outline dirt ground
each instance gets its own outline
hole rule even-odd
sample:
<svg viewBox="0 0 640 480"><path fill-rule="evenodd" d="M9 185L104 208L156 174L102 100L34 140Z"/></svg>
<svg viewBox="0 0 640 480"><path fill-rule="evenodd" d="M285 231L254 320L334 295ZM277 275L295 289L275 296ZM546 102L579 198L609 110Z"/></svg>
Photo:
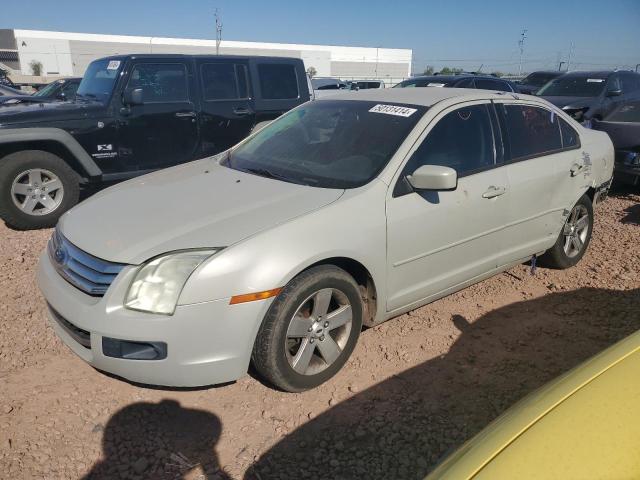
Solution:
<svg viewBox="0 0 640 480"><path fill-rule="evenodd" d="M298 395L274 391L249 375L233 384L208 389L174 390L147 388L126 383L93 370L62 345L46 322L43 303L33 279L37 259L51 231L17 232L0 225L0 479L72 479L76 478L179 479L371 479L422 478L444 454L460 445L523 396L640 327L640 194L622 190L597 208L594 238L580 266L564 271L538 270L534 276L524 264L468 289L363 332L358 345L347 365L333 380L315 390Z"/></svg>

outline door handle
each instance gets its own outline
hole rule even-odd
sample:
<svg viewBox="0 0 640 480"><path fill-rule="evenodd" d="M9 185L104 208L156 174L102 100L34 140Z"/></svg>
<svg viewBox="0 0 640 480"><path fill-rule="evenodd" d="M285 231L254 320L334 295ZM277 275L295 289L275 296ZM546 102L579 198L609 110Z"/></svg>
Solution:
<svg viewBox="0 0 640 480"><path fill-rule="evenodd" d="M245 116L250 114L251 112L249 109L240 107L241 108L235 108L233 111L234 114L241 116Z"/></svg>
<svg viewBox="0 0 640 480"><path fill-rule="evenodd" d="M583 165L576 163L574 163L571 167L570 172L572 177L576 176L580 171L583 167Z"/></svg>
<svg viewBox="0 0 640 480"><path fill-rule="evenodd" d="M497 197L502 195L506 193L507 190L506 187L502 187L490 186L487 191L485 191L482 195L483 198L489 199Z"/></svg>
<svg viewBox="0 0 640 480"><path fill-rule="evenodd" d="M192 112L177 112L176 111L175 116L179 118L190 117L196 117L196 112L190 111Z"/></svg>

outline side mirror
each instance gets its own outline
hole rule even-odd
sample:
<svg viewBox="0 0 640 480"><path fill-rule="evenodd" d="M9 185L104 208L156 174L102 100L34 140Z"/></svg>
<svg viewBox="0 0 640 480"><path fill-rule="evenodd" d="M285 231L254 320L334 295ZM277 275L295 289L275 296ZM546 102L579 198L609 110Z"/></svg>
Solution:
<svg viewBox="0 0 640 480"><path fill-rule="evenodd" d="M457 189L457 171L449 167L433 165L423 165L414 171L412 175L408 176L407 178L412 187L417 190L434 190L438 191L453 190Z"/></svg>
<svg viewBox="0 0 640 480"><path fill-rule="evenodd" d="M128 89L124 91L123 96L123 103L128 106L142 105L144 103L143 98L143 88L136 88L134 89Z"/></svg>
<svg viewBox="0 0 640 480"><path fill-rule="evenodd" d="M620 89L616 89L612 90L608 90L606 94L607 97L613 97L622 95L622 90Z"/></svg>
<svg viewBox="0 0 640 480"><path fill-rule="evenodd" d="M61 92L56 95L56 99L64 101L65 99L66 101L66 94L63 92Z"/></svg>

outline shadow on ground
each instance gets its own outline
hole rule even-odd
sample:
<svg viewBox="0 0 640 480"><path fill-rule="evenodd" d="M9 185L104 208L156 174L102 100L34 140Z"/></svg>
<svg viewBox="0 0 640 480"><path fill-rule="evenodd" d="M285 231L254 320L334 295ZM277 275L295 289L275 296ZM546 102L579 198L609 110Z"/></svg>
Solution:
<svg viewBox="0 0 640 480"><path fill-rule="evenodd" d="M433 359L390 378L341 403L294 431L265 453L246 473L244 480L290 479L422 479L443 456L462 444L510 406L530 392L640 328L640 290L620 291L584 288L575 291L552 293L541 298L512 304L488 313L471 324L462 316L454 315L451 320L462 333L447 354Z"/></svg>
<svg viewBox="0 0 640 480"><path fill-rule="evenodd" d="M217 416L206 411L182 408L178 402L165 400L159 403L134 403L122 409L112 416L104 428L102 444L104 460L96 464L83 480L124 478L131 479L178 480L186 478L201 480L224 480L230 477L221 469L215 449L221 433L221 423Z"/></svg>

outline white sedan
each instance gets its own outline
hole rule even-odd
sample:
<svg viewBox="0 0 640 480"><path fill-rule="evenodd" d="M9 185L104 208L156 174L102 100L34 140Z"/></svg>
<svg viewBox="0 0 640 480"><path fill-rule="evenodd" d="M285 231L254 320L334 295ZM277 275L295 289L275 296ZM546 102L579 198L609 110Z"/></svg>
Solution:
<svg viewBox="0 0 640 480"><path fill-rule="evenodd" d="M225 153L134 179L99 193L64 214L40 262L38 277L55 331L74 352L96 368L137 382L170 386L207 385L235 380L246 373L250 363L270 384L288 391L302 391L322 384L338 372L352 353L363 325L372 326L458 290L532 258L548 267L565 268L575 265L585 253L592 233L594 204L607 192L613 170L613 148L607 134L585 129L560 110L539 98L468 89L392 89L363 91L310 102L296 108Z"/></svg>

